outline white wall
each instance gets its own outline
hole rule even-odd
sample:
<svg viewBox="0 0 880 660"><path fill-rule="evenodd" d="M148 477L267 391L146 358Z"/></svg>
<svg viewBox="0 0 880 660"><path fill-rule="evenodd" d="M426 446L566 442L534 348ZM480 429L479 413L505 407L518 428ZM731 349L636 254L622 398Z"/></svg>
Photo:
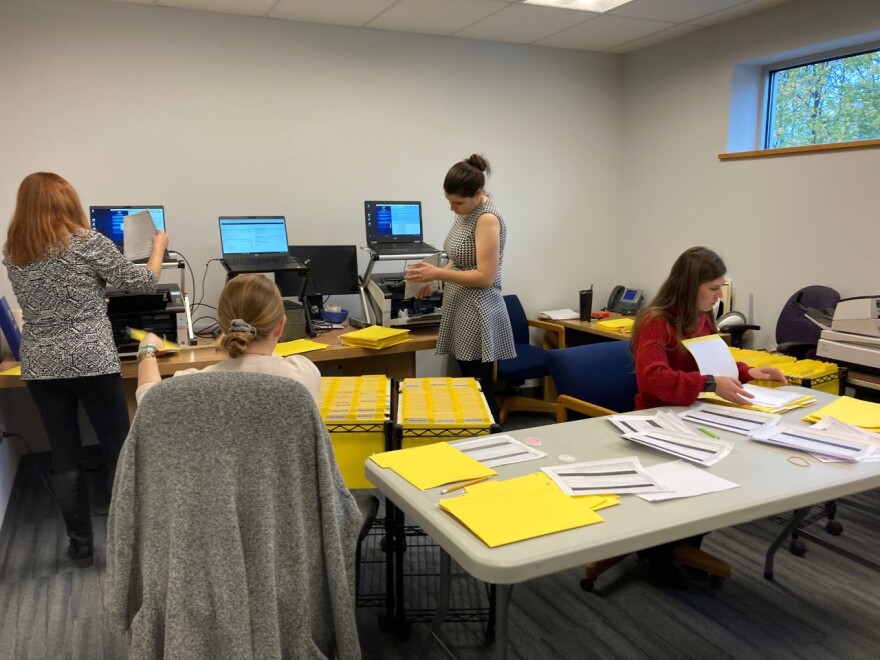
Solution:
<svg viewBox="0 0 880 660"><path fill-rule="evenodd" d="M624 66L624 95L622 221L620 225L621 279L654 295L677 255L691 245L708 245L723 255L734 283L735 308L748 313L751 296L755 322L763 326L752 344L759 349L773 344L777 317L788 297L804 285L825 284L845 295L880 294L876 189L880 167L880 148L721 162L716 156L726 150L733 67L739 63L880 29L880 3L873 0L800 0L741 20L697 33L627 56Z"/></svg>
<svg viewBox="0 0 880 660"><path fill-rule="evenodd" d="M0 14L0 235L5 233L19 181L33 170L53 170L71 180L85 204L165 204L172 246L193 264L199 290L206 262L220 255L216 224L219 214L285 213L292 243L364 243L363 200L381 198L422 199L429 242L442 243L452 218L441 192L447 167L474 152L485 153L496 171L488 182L509 227L504 273L504 290L520 294L528 311L577 305L577 291L593 282L605 295L615 281L621 132L621 57L542 48L259 19L94 0L2 0ZM224 279L218 263L208 267L204 302L214 304ZM420 357L419 370L443 369L443 362ZM11 484L0 474L0 506ZM3 271L0 292L12 294ZM42 434L34 417L27 433ZM0 463L13 460L0 449Z"/></svg>

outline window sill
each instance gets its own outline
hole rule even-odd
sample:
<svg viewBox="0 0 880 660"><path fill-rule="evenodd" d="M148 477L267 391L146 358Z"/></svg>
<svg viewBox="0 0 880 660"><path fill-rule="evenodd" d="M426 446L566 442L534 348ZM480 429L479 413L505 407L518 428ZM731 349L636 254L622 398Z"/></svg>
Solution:
<svg viewBox="0 0 880 660"><path fill-rule="evenodd" d="M728 160L782 156L836 150L849 150L876 147L880 147L880 139L874 139L839 143L834 143L762 150L724 153L718 155L718 159L723 161Z"/></svg>

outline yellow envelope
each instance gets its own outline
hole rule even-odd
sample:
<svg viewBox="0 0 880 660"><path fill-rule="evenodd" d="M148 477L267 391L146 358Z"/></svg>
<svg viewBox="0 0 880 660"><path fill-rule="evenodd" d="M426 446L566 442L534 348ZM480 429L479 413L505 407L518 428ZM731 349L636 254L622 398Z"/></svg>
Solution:
<svg viewBox="0 0 880 660"><path fill-rule="evenodd" d="M399 450L375 454L370 458L381 467L391 469L419 489L423 490L457 482L461 482L485 476L493 476L498 473L489 468L445 442L441 442Z"/></svg>
<svg viewBox="0 0 880 660"><path fill-rule="evenodd" d="M803 420L815 422L825 417L832 417L842 422L868 429L874 429L880 427L880 404L868 401L859 400L846 396L842 396L816 411L806 416Z"/></svg>
<svg viewBox="0 0 880 660"><path fill-rule="evenodd" d="M283 357L328 348L327 344L316 342L306 339L298 339L290 341L278 343L273 351L274 354Z"/></svg>

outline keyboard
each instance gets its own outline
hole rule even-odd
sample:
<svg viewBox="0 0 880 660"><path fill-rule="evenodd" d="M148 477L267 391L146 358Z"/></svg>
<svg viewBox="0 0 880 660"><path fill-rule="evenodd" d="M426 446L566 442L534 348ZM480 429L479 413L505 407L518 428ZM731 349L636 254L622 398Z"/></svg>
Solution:
<svg viewBox="0 0 880 660"><path fill-rule="evenodd" d="M424 243L392 244L378 244L371 247L380 254L386 255L389 254L429 254L438 251L431 244Z"/></svg>
<svg viewBox="0 0 880 660"><path fill-rule="evenodd" d="M270 272L273 268L286 269L297 268L301 266L300 262L294 258L288 255L279 255L277 256L257 256L249 257L245 256L233 257L227 257L226 262L228 266L236 269L249 268L259 268Z"/></svg>

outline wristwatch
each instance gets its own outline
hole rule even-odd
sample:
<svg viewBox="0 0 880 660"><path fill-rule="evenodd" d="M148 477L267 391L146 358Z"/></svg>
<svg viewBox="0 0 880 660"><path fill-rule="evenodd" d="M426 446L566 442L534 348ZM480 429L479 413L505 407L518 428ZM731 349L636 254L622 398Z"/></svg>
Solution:
<svg viewBox="0 0 880 660"><path fill-rule="evenodd" d="M703 386L703 392L710 392L715 393L717 384L715 380L714 375L707 375L705 382Z"/></svg>
<svg viewBox="0 0 880 660"><path fill-rule="evenodd" d="M146 344L142 346L141 345L137 353L137 361L140 362L143 358L148 357L156 357L157 351L157 347L153 344Z"/></svg>

